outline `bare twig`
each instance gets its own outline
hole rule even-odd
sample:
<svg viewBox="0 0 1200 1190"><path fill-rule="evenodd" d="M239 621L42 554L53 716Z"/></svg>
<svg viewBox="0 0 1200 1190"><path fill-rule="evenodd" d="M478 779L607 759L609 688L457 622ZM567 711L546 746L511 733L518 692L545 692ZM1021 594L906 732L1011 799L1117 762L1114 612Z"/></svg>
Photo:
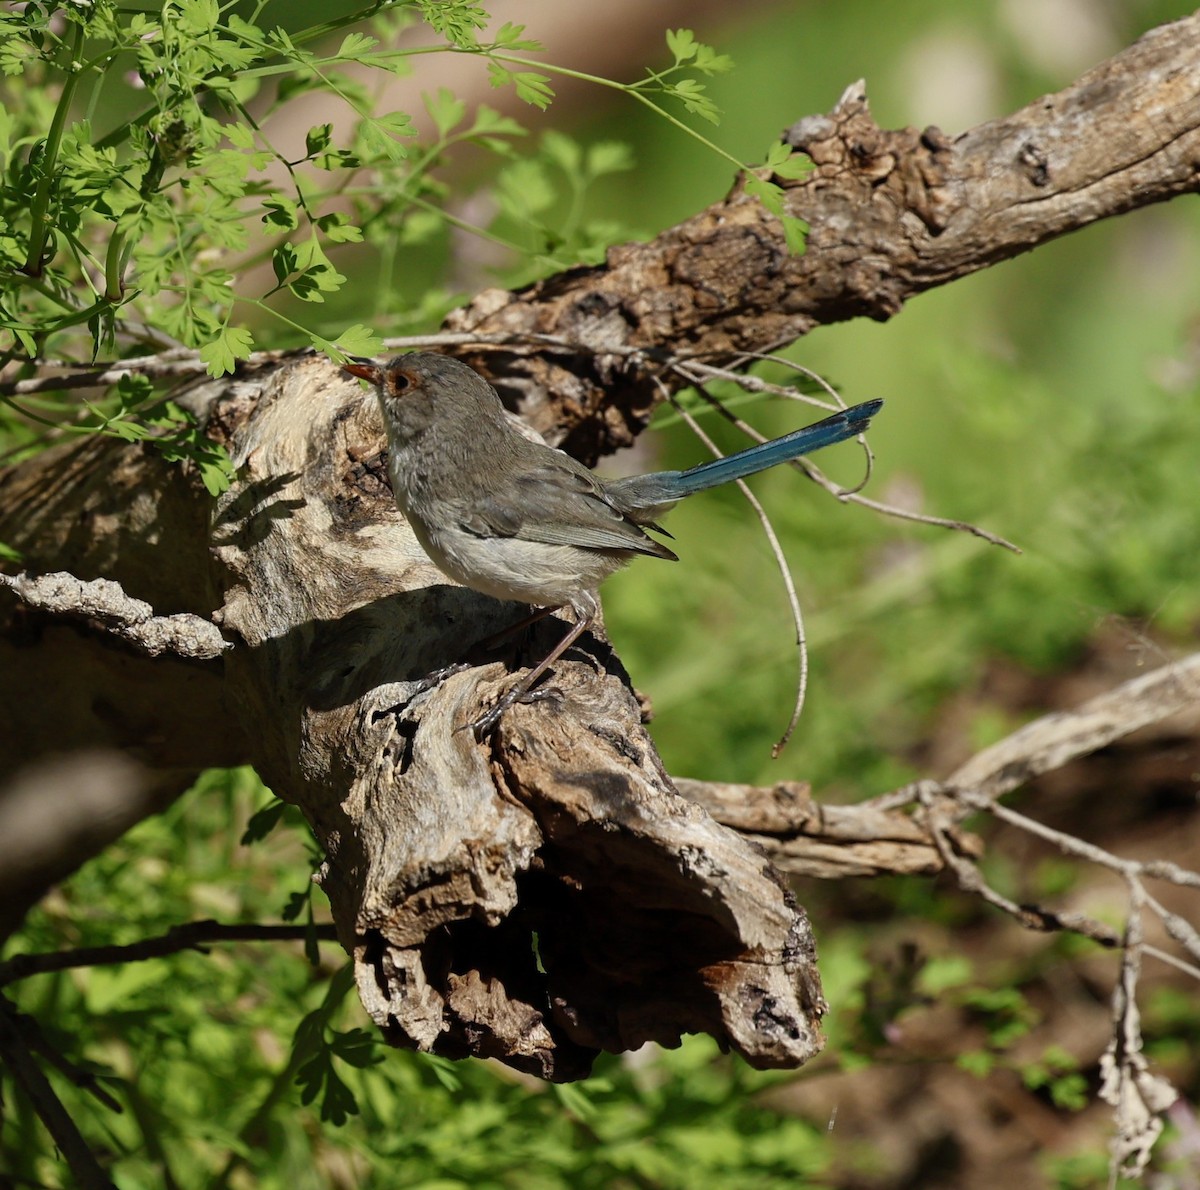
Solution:
<svg viewBox="0 0 1200 1190"><path fill-rule="evenodd" d="M203 950L210 943L242 941L279 941L306 940L313 937L323 941L337 941L337 936L333 925L247 924L226 924L211 920L201 920L176 926L161 935L126 945L83 948L53 953L17 954L0 964L0 987L36 974L76 968L139 961L166 956L185 950Z"/></svg>
<svg viewBox="0 0 1200 1190"><path fill-rule="evenodd" d="M0 382L0 396L23 396L46 392L109 387L127 376L137 374L152 379L173 381L206 375L207 366L196 349L173 347L158 354L109 361L81 369L77 361L49 359L31 361L31 365L46 373L35 377ZM594 354L594 348L569 342L557 336L524 332L490 334L462 332L444 332L386 339L382 342L387 351L459 346L511 348L524 346L555 350L573 354ZM245 370L255 370L314 353L313 347L256 351L238 363ZM633 355L645 354L640 348L606 348L606 354Z"/></svg>
<svg viewBox="0 0 1200 1190"><path fill-rule="evenodd" d="M994 799L1040 774L1061 767L1074 758L1093 752L1121 737L1200 702L1200 652L1126 682L1090 700L1074 710L1043 716L983 751L958 768L944 783L949 786L974 792L979 797Z"/></svg>
<svg viewBox="0 0 1200 1190"><path fill-rule="evenodd" d="M1163 1116L1178 1095L1167 1079L1151 1074L1144 1055L1136 996L1143 955L1150 955L1200 982L1200 933L1192 923L1168 909L1145 888L1145 879L1159 879L1183 887L1200 889L1200 874L1170 863L1124 859L1088 841L1047 826L1002 804L997 799L1035 776L1058 768L1140 728L1200 703L1200 653L1129 681L1074 710L1044 716L970 759L944 783L924 780L868 804L876 812L892 812L916 800L944 864L962 888L1004 912L1029 929L1066 929L1122 951L1121 972L1113 994L1114 1035L1101 1059L1101 1098L1114 1107L1115 1134L1111 1142L1110 1186L1115 1187L1119 1175L1140 1176L1163 1126ZM985 811L997 820L1052 844L1065 853L1121 875L1130 891L1124 935L1086 914L1058 914L1041 906L1019 904L990 887L976 864L951 844L948 833L967 812ZM1168 936L1184 948L1193 963L1144 942L1144 916L1147 908L1158 916Z"/></svg>
<svg viewBox="0 0 1200 1190"><path fill-rule="evenodd" d="M156 616L150 604L128 596L117 582L105 579L85 581L64 572L35 576L22 572L16 575L0 574L0 584L9 588L28 606L51 615L98 624L105 630L148 656L154 657L167 653L190 659L207 660L219 657L230 645L211 621L190 613Z"/></svg>
<svg viewBox="0 0 1200 1190"><path fill-rule="evenodd" d="M0 1051L6 1068L15 1082L19 1084L63 1156L76 1184L84 1190L114 1190L114 1185L105 1173L69 1114L34 1058L23 1032L25 1019L8 1000L0 998Z"/></svg>
<svg viewBox="0 0 1200 1190"><path fill-rule="evenodd" d="M1143 1172L1154 1144L1163 1129L1163 1114L1177 1098L1177 1093L1168 1080L1150 1073L1144 1054L1136 996L1144 946L1142 912L1144 902L1139 881L1133 880L1120 975L1113 992L1113 1036L1100 1060L1101 1078L1100 1097L1113 1107L1117 1131L1110 1143L1111 1159L1109 1186L1115 1190L1119 1174L1135 1178Z"/></svg>
<svg viewBox="0 0 1200 1190"><path fill-rule="evenodd" d="M772 747L772 757L777 759L790 740L801 715L807 690L809 666L806 637L802 610L791 571L777 534L764 507L744 481L739 480L736 485L755 513L762 527L783 582L795 629L798 654L798 674L796 696L791 716L780 738ZM722 452L689 411L682 407L656 376L666 396L695 435L717 458L723 457Z"/></svg>
<svg viewBox="0 0 1200 1190"><path fill-rule="evenodd" d="M809 370L781 357L754 355L789 367L808 377L816 379L835 401L834 405L827 406L793 390L692 359L673 361L671 367L694 386L725 419L758 442L768 441L764 435L728 409L704 390L701 378L722 379L738 384L750 391L769 393L807 402L820 408L843 409L846 404L835 390ZM921 513L863 497L860 492L870 474L873 459L868 451L868 473L855 488L846 489L832 482L811 460L804 458L793 460L793 466L802 470L815 482L843 503L854 503L888 516L970 534L1017 554L1023 553L1020 548L999 535L968 522Z"/></svg>

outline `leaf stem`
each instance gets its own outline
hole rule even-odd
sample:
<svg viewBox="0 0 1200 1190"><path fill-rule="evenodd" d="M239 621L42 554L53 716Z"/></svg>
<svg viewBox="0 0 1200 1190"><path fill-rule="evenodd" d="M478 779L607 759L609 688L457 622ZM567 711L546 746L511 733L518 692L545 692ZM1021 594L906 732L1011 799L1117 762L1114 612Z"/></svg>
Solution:
<svg viewBox="0 0 1200 1190"><path fill-rule="evenodd" d="M529 68L534 68L558 75L575 79L622 92L643 105L733 165L740 171L749 168L729 152L719 146L651 100L633 85L548 63L533 61L519 56L485 49L483 57ZM456 47L445 47L457 52L479 53L480 51L461 50Z"/></svg>
<svg viewBox="0 0 1200 1190"><path fill-rule="evenodd" d="M45 143L40 167L41 173L31 206L31 227L29 249L22 271L30 277L40 277L43 272L43 256L50 229L47 217L57 161L67 118L72 104L74 93L82 68L78 60L84 44L84 25L79 23L74 26L66 77Z"/></svg>

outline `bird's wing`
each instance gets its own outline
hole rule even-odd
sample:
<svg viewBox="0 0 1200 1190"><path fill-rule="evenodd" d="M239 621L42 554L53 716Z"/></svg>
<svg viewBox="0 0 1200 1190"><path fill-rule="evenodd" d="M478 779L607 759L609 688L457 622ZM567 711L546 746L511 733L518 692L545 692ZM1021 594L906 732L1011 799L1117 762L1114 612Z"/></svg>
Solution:
<svg viewBox="0 0 1200 1190"><path fill-rule="evenodd" d="M602 483L590 472L564 456L562 462L539 459L540 466L512 477L505 491L482 494L471 502L470 511L460 518L461 528L480 536L499 536L554 545L565 545L598 550L621 550L676 560L674 553L650 537L608 501Z"/></svg>

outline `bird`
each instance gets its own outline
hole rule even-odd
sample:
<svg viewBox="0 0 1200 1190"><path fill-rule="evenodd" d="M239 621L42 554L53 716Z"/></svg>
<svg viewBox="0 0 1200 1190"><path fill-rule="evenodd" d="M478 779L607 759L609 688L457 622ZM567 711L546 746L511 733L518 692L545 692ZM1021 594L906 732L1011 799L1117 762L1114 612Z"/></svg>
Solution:
<svg viewBox="0 0 1200 1190"><path fill-rule="evenodd" d="M650 533L669 536L657 522L679 499L750 475L863 433L884 402L875 399L853 406L786 435L683 471L671 470L619 478L602 478L567 454L528 436L515 426L493 387L475 369L452 357L434 352L413 352L382 361L350 355L341 366L345 372L373 385L382 411L389 449L388 469L395 500L423 549L440 571L459 584L497 599L529 604L538 609L523 624L557 609L570 608L574 622L558 644L490 709L472 722L475 737L482 740L509 707L528 695L543 674L587 631L600 611L598 589L603 581L639 555L677 561L677 554Z"/></svg>

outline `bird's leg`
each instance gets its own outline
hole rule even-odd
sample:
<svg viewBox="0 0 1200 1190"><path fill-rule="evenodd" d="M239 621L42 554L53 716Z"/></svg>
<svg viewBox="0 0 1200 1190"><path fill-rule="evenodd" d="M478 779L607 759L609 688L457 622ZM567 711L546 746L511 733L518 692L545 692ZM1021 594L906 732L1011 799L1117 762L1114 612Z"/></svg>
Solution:
<svg viewBox="0 0 1200 1190"><path fill-rule="evenodd" d="M495 647L510 636L531 626L557 609L553 606L536 608L529 614L510 625L485 638L477 643L476 648L489 650Z"/></svg>
<svg viewBox="0 0 1200 1190"><path fill-rule="evenodd" d="M526 695L537 681L592 624L598 609L594 605L590 610L574 609L576 622L551 653L504 695L496 705L480 716L472 724L475 738L481 741L496 724L503 713Z"/></svg>
<svg viewBox="0 0 1200 1190"><path fill-rule="evenodd" d="M553 606L533 609L532 613L476 643L471 649L491 650L512 634L523 630L556 610ZM435 688L451 677L472 668L473 662L462 660L443 666L428 673L419 680L413 692L413 696Z"/></svg>

